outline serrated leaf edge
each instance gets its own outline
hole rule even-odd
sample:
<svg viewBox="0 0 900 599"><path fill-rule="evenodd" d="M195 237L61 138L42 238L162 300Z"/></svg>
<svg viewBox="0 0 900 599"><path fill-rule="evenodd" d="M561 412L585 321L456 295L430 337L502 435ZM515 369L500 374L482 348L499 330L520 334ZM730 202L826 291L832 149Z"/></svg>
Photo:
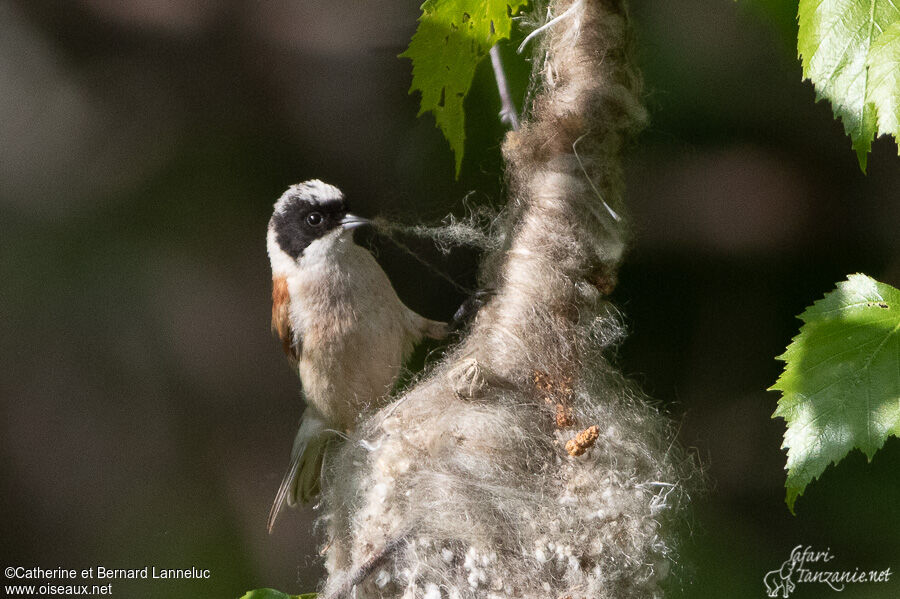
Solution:
<svg viewBox="0 0 900 599"><path fill-rule="evenodd" d="M847 280L836 283L835 288L806 308L797 317L802 323L798 333L791 340L784 352L775 359L786 362L786 366L774 384L766 390L771 391L778 391L782 392L771 418L783 418L786 423L786 429L781 448L790 451L787 441L788 431L786 412L792 408L784 405L785 394L789 393L803 397L805 395L795 391L785 391L783 384L793 364L787 362L788 355L808 330L808 327L823 320L808 318L810 312L829 299L832 294L856 283L866 283L878 301L886 301L877 285L885 285L898 292L897 290L862 273L855 273L847 276ZM872 443L872 450L855 445L840 457L829 461L819 474L812 475L802 486L790 484L791 478L789 459L783 468L789 472L785 483L786 493L785 502L792 515L796 515L794 507L797 499L802 496L809 484L820 479L829 466L835 466L842 461L853 451L861 451L870 463L876 453L884 444L883 440L876 448ZM869 363L891 337L900 330L900 321L885 337L869 358ZM885 440L891 436L900 436L900 422L886 435ZM859 306L869 306L871 299L857 303L842 306L841 309ZM822 316L822 312L817 313L813 312L813 316Z"/></svg>

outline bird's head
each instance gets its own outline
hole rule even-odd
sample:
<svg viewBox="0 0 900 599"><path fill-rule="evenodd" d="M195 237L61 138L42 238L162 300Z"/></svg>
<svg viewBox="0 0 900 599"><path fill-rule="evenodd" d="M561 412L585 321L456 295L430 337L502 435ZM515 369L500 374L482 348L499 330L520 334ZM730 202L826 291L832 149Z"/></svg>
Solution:
<svg viewBox="0 0 900 599"><path fill-rule="evenodd" d="M318 180L310 180L290 187L277 201L268 228L268 249L274 270L280 264L287 269L296 265L306 258L327 256L349 238L348 232L360 226L370 224L368 220L349 213L348 205L343 193L337 188Z"/></svg>

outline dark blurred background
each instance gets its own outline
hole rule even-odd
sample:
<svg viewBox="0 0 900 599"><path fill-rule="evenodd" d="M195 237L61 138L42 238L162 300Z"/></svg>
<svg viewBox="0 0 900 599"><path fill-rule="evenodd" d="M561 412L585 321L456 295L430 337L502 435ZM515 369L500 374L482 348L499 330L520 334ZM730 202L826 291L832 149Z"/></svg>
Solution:
<svg viewBox="0 0 900 599"><path fill-rule="evenodd" d="M433 224L450 211L463 215L463 198L476 205L502 203L496 90L488 67L479 70L469 102L469 137L462 177L454 182L452 155L430 116L417 118L417 97L408 95L410 63L397 58L414 30L420 0L324 1L0 0L0 394L2 401L0 528L3 566L210 568L213 577L203 582L114 582L118 597L236 597L249 588L269 586L292 592L312 591L321 575L309 510L284 514L272 537L265 533L265 516L284 469L299 412L298 383L269 333L270 278L264 238L272 203L289 184L316 176L343 188L358 213ZM680 422L680 438L704 463L709 491L696 502L686 554L690 565L678 582L686 597L762 597L764 572L779 567L796 544L831 550L839 567L900 570L900 441L892 439L870 464L857 451L808 489L791 517L784 504L783 421L769 419L778 396L765 390L779 374L778 355L799 327L794 317L848 273L863 272L896 286L900 283L900 162L892 140L876 141L865 177L841 127L802 76L795 48L796 0L632 1L632 5L653 122L627 156L628 198L637 238L615 295L633 332L620 351L621 364ZM447 319L464 295L388 241L364 235L407 303L429 317ZM475 256L464 251L445 258L422 242L407 242L465 287L474 285ZM844 597L900 597L900 582L850 586ZM505 52L515 89L522 91L526 66ZM819 585L798 585L795 597L831 596Z"/></svg>

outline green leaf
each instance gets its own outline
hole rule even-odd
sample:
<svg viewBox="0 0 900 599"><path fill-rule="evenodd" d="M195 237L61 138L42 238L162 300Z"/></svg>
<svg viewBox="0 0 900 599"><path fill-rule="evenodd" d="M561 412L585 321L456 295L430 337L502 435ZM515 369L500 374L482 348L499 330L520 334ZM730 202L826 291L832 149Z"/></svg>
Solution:
<svg viewBox="0 0 900 599"><path fill-rule="evenodd" d="M811 481L820 476L829 464L840 462L853 448L860 448L870 460L889 435L900 435L900 291L861 274L854 274L798 316L804 323L784 354L776 358L786 362L784 372L770 389L783 392L773 416L783 418L787 425L782 448L787 449L786 503L793 514L795 502Z"/></svg>
<svg viewBox="0 0 900 599"><path fill-rule="evenodd" d="M418 27L406 51L399 56L411 59L413 63L413 78L410 92L421 91L420 116L427 111L433 112L437 124L448 141L455 156L455 173L458 178L464 153L465 127L463 103L471 85L477 65L497 42L510 37L512 18L529 0L425 0Z"/></svg>
<svg viewBox="0 0 900 599"><path fill-rule="evenodd" d="M893 23L873 42L869 55L869 86L867 90L867 103L876 106L878 130L879 134L890 133L897 137L900 126L900 18ZM897 152L900 154L900 145Z"/></svg>
<svg viewBox="0 0 900 599"><path fill-rule="evenodd" d="M835 116L840 118L857 154L861 169L865 171L868 153L875 135L889 134L899 138L898 117L900 113L900 87L897 73L900 50L897 27L900 20L900 4L895 0L801 0L799 6L798 51L802 59L804 77L812 81L817 91L817 99L826 98L832 103Z"/></svg>
<svg viewBox="0 0 900 599"><path fill-rule="evenodd" d="M239 599L316 599L317 593L312 593L297 595L289 595L273 589L266 588L249 591Z"/></svg>

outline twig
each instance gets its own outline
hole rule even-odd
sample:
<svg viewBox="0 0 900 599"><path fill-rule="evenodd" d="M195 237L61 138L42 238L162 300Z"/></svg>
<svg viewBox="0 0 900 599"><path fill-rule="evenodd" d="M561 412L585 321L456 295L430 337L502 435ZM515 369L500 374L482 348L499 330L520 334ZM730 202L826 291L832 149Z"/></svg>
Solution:
<svg viewBox="0 0 900 599"><path fill-rule="evenodd" d="M490 54L494 73L501 101L501 107L500 116L501 122L508 124L514 132L519 129L519 120L517 112L510 93L498 46L496 45L490 49Z"/></svg>

